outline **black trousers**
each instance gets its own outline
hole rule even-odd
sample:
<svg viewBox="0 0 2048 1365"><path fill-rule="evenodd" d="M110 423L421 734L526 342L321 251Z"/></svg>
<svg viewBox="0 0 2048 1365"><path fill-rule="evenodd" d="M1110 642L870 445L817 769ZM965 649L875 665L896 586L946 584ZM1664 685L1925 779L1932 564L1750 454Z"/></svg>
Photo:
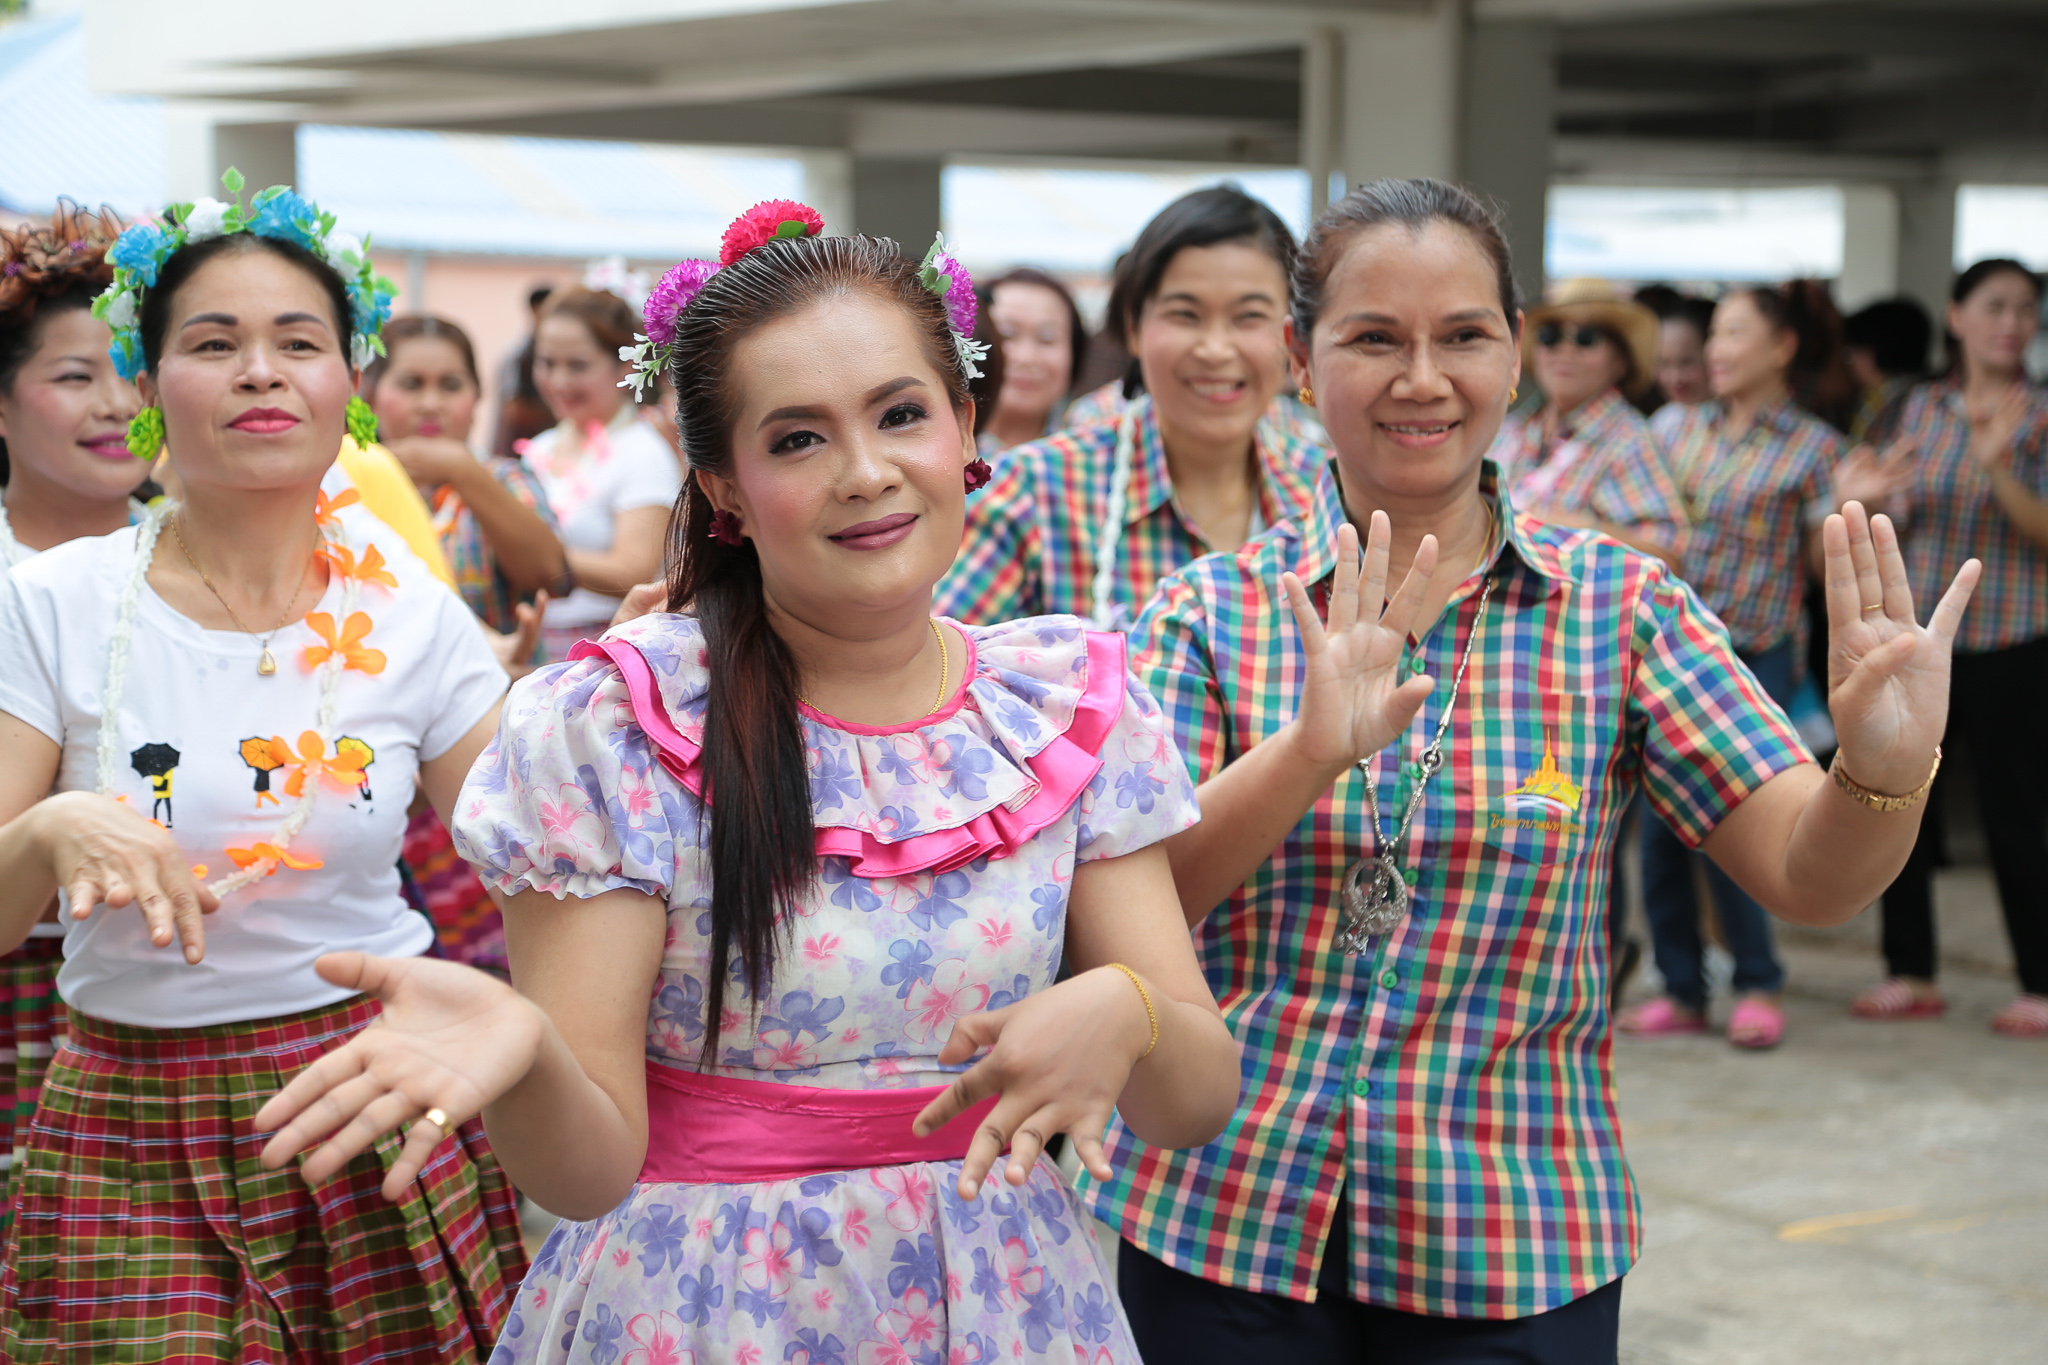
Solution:
<svg viewBox="0 0 2048 1365"><path fill-rule="evenodd" d="M1126 1242L1119 1244L1119 1290L1142 1358L1150 1365L1243 1365L1247 1362L1283 1362L1287 1365L1614 1365L1618 1358L1618 1317L1622 1285L1621 1279L1549 1312L1514 1320L1436 1318L1361 1304L1349 1298L1349 1234L1342 1211L1325 1249L1315 1304L1215 1284L1169 1266Z"/></svg>
<svg viewBox="0 0 2048 1365"><path fill-rule="evenodd" d="M2022 991L2048 996L2048 799L2042 788L2043 765L2048 765L2048 637L2001 650L1954 656L1948 738L1961 740L1969 748L1977 800ZM1948 775L1938 778L1911 857L1882 900L1882 948L1891 975L1931 979L1936 976L1938 957L1932 891Z"/></svg>

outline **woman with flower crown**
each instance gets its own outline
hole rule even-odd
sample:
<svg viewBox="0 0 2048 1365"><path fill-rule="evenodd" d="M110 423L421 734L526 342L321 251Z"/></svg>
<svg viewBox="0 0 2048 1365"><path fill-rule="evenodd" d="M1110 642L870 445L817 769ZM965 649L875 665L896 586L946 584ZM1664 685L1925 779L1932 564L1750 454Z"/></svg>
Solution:
<svg viewBox="0 0 2048 1365"><path fill-rule="evenodd" d="M60 545L13 571L0 595L0 947L20 943L55 892L65 892L67 1048L54 1059L15 1180L15 1215L0 1269L0 1359L11 1361L477 1361L500 1332L525 1263L510 1191L478 1128L443 1116L402 1179L391 1178L396 1139L309 1183L297 1171L261 1169L256 1110L287 1076L376 1018L377 1004L313 971L322 952L344 946L401 957L427 950L432 930L400 898L395 861L415 780L443 813L493 730L506 679L460 601L358 504L320 491L346 427L363 442L375 434L353 391L358 364L375 350L384 302L361 245L281 187L241 204L174 205L161 224L132 226L108 253L117 270L93 312L113 329L112 357L148 404L128 427L128 449L144 460L167 451L180 499L156 502L137 526Z"/></svg>
<svg viewBox="0 0 2048 1365"><path fill-rule="evenodd" d="M77 537L107 534L129 524L143 509L135 495L145 473L127 452L124 430L140 406L133 384L116 374L108 356L109 328L88 312L94 296L112 279L106 253L123 226L109 211L93 215L61 202L48 225L0 233L0 576L46 549ZM7 1222L9 1176L39 1096L42 1075L64 1030L55 982L64 931L52 905L24 943L0 957L0 1234Z"/></svg>
<svg viewBox="0 0 2048 1365"><path fill-rule="evenodd" d="M283 1127L263 1156L273 1165L314 1147L305 1171L317 1180L393 1128L412 1126L397 1182L424 1148L419 1114L483 1115L520 1189L568 1218L541 1248L495 1358L498 1362L804 1362L810 1365L1046 1358L1137 1365L1107 1264L1045 1141L1065 1130L1093 1168L1112 1107L1164 1148L1199 1142L1223 1128L1237 1097L1235 1052L1196 968L1159 841L1197 819L1186 778L1151 697L1127 675L1123 639L1061 616L976 629L930 616L932 588L955 555L976 457L967 387L979 356L967 273L936 247L922 270L876 238L816 236L821 220L801 204L769 203L732 226L717 265L685 261L649 299L642 371L668 369L693 472L670 532L669 611L638 618L520 683L458 806L457 843L503 893L514 988L454 964L335 954L321 972L386 1002L383 1024L314 1064L257 1118Z"/></svg>

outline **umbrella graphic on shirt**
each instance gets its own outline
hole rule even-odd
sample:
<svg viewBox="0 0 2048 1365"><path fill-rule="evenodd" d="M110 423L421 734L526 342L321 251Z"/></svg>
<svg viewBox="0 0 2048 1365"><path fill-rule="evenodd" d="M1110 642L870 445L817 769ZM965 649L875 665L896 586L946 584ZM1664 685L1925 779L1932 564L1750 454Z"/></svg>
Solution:
<svg viewBox="0 0 2048 1365"><path fill-rule="evenodd" d="M161 818L167 829L172 823L172 790L174 771L181 758L180 751L168 744L153 741L137 748L131 752L131 765L134 771L148 780L153 795L151 819L158 818L158 808L161 807Z"/></svg>
<svg viewBox="0 0 2048 1365"><path fill-rule="evenodd" d="M374 759L374 752L369 745L359 738L345 735L337 738L335 745L337 760L336 767L349 766L355 772L362 799L368 803L372 798L367 767Z"/></svg>
<svg viewBox="0 0 2048 1365"><path fill-rule="evenodd" d="M256 808L260 810L267 801L272 806L280 803L271 789L271 773L295 761L295 757L281 738L250 737L239 742L239 753L245 764L255 770L254 788Z"/></svg>

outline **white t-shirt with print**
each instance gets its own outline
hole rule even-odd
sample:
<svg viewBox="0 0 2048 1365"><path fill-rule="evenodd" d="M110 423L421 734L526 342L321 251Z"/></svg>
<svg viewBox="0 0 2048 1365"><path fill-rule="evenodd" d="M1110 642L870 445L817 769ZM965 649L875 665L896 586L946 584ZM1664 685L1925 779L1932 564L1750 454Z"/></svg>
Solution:
<svg viewBox="0 0 2048 1365"><path fill-rule="evenodd" d="M416 956L431 945L431 927L401 896L397 865L419 762L444 754L493 709L508 683L467 608L380 522L354 506L339 513L346 544L360 557L374 540L400 586L364 585L356 607L374 622L364 644L386 655L383 672L343 671L328 759L351 740L370 749L366 790L322 774L311 817L287 851L324 865L303 871L287 867L227 896L205 923L206 957L188 966L178 945L155 947L138 909L101 910L69 929L58 986L62 998L88 1015L135 1026L190 1027L280 1016L330 1004L350 994L317 977L312 964L323 953L350 948L388 956ZM169 827L185 856L215 881L237 870L227 851L271 838L295 800L285 789L293 771L243 741L282 738L294 751L317 720L320 686L301 654L321 640L304 621L283 628L272 641L277 673L258 675L259 643L241 632L204 630L142 585L122 695L115 795ZM0 590L0 707L61 745L58 791L95 789L101 699L119 595L133 568L137 529L56 546L14 571ZM334 573L317 608L343 626L341 577Z"/></svg>
<svg viewBox="0 0 2048 1365"><path fill-rule="evenodd" d="M675 454L651 426L639 420L630 401L601 433L602 440L577 454L570 427L563 423L531 439L523 456L544 490L566 548L603 553L613 548L615 518L619 513L645 507L671 508L681 488L681 469ZM578 626L609 623L620 600L579 586L569 597L549 603L546 616L549 626Z"/></svg>

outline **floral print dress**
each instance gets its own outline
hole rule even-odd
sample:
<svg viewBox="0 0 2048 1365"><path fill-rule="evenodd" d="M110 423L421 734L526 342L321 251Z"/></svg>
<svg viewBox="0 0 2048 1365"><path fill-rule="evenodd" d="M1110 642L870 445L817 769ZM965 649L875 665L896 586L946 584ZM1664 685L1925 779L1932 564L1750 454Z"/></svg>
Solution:
<svg viewBox="0 0 2048 1365"><path fill-rule="evenodd" d="M810 1087L862 1090L945 1085L959 1069L934 1060L956 1021L1050 986L1058 966L1075 863L1132 853L1196 822L1194 793L1155 702L1126 671L1122 636L1089 632L1073 617L1044 617L961 631L971 647L965 686L935 715L902 727L860 727L803 709L821 875L791 927L764 999L729 984L716 1075ZM1021 1189L992 1174L974 1201L957 1197L958 1160L856 1169L750 1184L641 1183L605 1218L559 1225L542 1246L493 1361L649 1365L972 1365L993 1360L1124 1365L1138 1360L1088 1217L1051 1161L1041 1159ZM540 671L513 688L496 739L469 779L459 809L456 842L494 887L584 897L627 886L665 898L668 944L647 1017L649 1062L694 1071L703 1046L710 933L705 812L696 760L706 709L707 663L695 620L656 614L615 629L580 659Z"/></svg>

